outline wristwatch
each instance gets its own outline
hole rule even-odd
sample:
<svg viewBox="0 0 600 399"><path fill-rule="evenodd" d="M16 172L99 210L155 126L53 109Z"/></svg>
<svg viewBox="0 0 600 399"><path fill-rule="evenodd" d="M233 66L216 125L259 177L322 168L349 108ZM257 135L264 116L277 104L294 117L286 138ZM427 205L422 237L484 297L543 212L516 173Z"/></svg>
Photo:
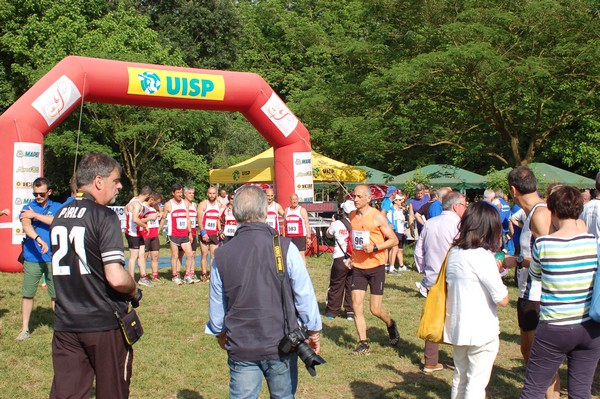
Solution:
<svg viewBox="0 0 600 399"><path fill-rule="evenodd" d="M522 255L519 255L516 259L516 264L518 269L520 269L524 266L522 265L523 263L524 259Z"/></svg>
<svg viewBox="0 0 600 399"><path fill-rule="evenodd" d="M373 252L378 252L379 250L379 249L375 243L373 247Z"/></svg>

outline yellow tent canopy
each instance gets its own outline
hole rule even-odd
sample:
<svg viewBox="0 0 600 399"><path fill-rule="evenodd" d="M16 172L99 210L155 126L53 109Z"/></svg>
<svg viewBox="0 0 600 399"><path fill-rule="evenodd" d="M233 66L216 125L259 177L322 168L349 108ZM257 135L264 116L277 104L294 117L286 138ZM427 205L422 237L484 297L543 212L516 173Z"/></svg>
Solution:
<svg viewBox="0 0 600 399"><path fill-rule="evenodd" d="M213 184L230 184L259 183L263 182L270 183L274 181L274 154L272 147L267 150L251 158L226 168L209 170L209 182ZM313 181L318 182L338 181L345 182L364 182L366 178L366 172L362 169L342 163L312 151Z"/></svg>

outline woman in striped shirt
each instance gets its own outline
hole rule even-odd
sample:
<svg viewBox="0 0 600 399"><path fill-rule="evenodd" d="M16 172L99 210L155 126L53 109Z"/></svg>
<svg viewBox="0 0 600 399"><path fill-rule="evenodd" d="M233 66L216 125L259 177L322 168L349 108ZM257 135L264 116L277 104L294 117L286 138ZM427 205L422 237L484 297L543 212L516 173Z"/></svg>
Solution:
<svg viewBox="0 0 600 399"><path fill-rule="evenodd" d="M539 237L534 244L529 272L532 279L541 280L542 288L540 311L540 319L527 368L524 388L521 394L521 399L543 398L546 390L565 357L568 357L568 388L569 398L591 398L591 389L596 367L600 358L600 325L592 320L589 315L595 275L598 269L598 245L593 235L582 233L577 224L577 220L583 208L583 201L579 190L573 187L561 186L554 190L547 200L547 204L552 216L552 223L556 231L550 235Z"/></svg>

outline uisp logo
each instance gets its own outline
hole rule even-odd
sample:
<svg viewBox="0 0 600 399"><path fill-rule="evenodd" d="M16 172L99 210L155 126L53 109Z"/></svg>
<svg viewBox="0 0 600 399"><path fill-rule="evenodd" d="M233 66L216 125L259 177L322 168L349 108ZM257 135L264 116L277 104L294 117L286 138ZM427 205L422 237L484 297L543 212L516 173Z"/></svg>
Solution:
<svg viewBox="0 0 600 399"><path fill-rule="evenodd" d="M145 93L151 95L155 93L160 89L161 85L161 81L158 75L152 72L146 71L137 75L140 81L142 89Z"/></svg>

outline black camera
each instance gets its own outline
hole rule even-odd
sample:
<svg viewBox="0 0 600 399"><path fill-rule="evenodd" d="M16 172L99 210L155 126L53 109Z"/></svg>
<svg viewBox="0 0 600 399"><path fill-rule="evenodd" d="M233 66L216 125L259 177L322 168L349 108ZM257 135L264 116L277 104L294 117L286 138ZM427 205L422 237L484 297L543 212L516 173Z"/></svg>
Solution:
<svg viewBox="0 0 600 399"><path fill-rule="evenodd" d="M315 366L327 363L322 357L315 353L313 349L307 344L303 342L309 338L307 332L302 328L298 328L283 338L278 347L280 352L287 354L293 351L296 351L299 357L304 363L307 370L312 377L316 376Z"/></svg>

